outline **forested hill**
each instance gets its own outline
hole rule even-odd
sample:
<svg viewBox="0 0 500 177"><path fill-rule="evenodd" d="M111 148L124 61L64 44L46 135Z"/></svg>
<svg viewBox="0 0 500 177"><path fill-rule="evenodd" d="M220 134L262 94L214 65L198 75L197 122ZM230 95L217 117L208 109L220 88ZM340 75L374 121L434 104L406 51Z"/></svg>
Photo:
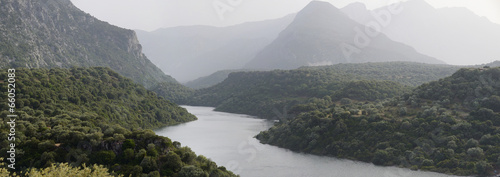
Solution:
<svg viewBox="0 0 500 177"><path fill-rule="evenodd" d="M421 85L411 93L385 101L369 102L343 101L339 103L329 102L325 99L312 103L294 106L290 111L299 116L289 121L282 121L269 130L260 133L257 137L261 142L286 148L296 151L337 157L369 162L379 165L404 167L458 175L493 175L493 170L499 167L500 157L500 68L486 68L461 69L451 76L440 80ZM312 107L320 109L309 109Z"/></svg>
<svg viewBox="0 0 500 177"><path fill-rule="evenodd" d="M393 81L410 86L418 86L422 84L449 76L461 68L460 66L427 64L411 62L377 62L373 63L364 63L354 64L356 63L339 64L328 66L306 67L299 68L305 70L320 71L328 73L345 73L363 77L364 79L385 80Z"/></svg>
<svg viewBox="0 0 500 177"><path fill-rule="evenodd" d="M185 110L147 90L141 85L135 83L130 79L121 76L109 68L99 68L43 69L25 69L20 68L16 70L15 96L16 113L19 117L15 120L15 141L8 141L9 124L0 124L1 149L0 157L8 157L9 143L16 142L16 171L26 171L30 168L41 168L50 166L57 163L68 163L73 166L99 164L118 174L137 176L145 175L180 176L187 174L206 174L233 175L203 156L196 156L188 147L181 147L179 142L173 142L167 138L158 136L150 129L195 120L196 118ZM0 114L6 123L8 111L7 94L0 94ZM7 71L3 69L0 73L1 90L7 92Z"/></svg>
<svg viewBox="0 0 500 177"><path fill-rule="evenodd" d="M480 107L485 107L496 111L500 111L500 104L489 104L497 102L494 100L500 100L499 96L500 94L500 69L496 68L489 69L489 67L479 69L475 68L461 69L450 77L441 80L437 82L433 82L424 84L416 89L414 96L409 98L412 102L416 98L422 100L431 100L435 102L438 102L448 107L462 108L468 110L474 110Z"/></svg>
<svg viewBox="0 0 500 177"><path fill-rule="evenodd" d="M343 98L366 100L372 100L388 98L399 95L409 90L408 86L414 86L451 75L459 67L444 65L434 65L404 62L388 62L386 63L343 64L321 67L306 67L294 70L286 70L243 72L231 73L228 78L221 83L209 88L202 89L195 91L192 97L181 104L212 106L221 111L248 114L270 119L276 118L275 109L279 110L309 101L313 98L321 98L328 96L334 101L338 101Z"/></svg>
<svg viewBox="0 0 500 177"><path fill-rule="evenodd" d="M41 109L46 116L55 116L65 112L82 115L82 118L98 122L105 122L120 125L127 128L155 128L195 120L195 116L191 115L185 109L157 96L154 92L146 90L143 86L136 84L131 80L122 76L108 68L99 68L80 68L62 69L58 68L50 69L18 69L17 74L17 92L19 93L16 97L18 109L30 108L34 110ZM8 110L5 104L1 104L1 110Z"/></svg>
<svg viewBox="0 0 500 177"><path fill-rule="evenodd" d="M158 82L176 82L173 78L166 75L149 60L142 52L142 48L138 41L134 31L120 28L99 20L75 7L69 0L0 0L0 68L15 67L40 68L49 68L60 67L67 68L75 66L85 67L94 66L102 66L111 68L124 76L131 78L135 81L149 87Z"/></svg>
<svg viewBox="0 0 500 177"><path fill-rule="evenodd" d="M228 77L230 73L237 72L243 72L247 70L220 70L222 71L218 71L210 75L193 80L185 83L184 85L190 88L197 89L207 88L215 85L222 82L223 81Z"/></svg>

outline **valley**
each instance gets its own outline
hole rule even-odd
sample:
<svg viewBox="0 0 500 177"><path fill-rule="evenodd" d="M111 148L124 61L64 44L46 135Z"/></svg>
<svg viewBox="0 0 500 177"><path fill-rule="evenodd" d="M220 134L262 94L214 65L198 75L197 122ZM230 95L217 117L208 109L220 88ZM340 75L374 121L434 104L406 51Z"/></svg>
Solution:
<svg viewBox="0 0 500 177"><path fill-rule="evenodd" d="M290 8L274 1L229 2L230 11L221 15L222 2L190 4L186 1L170 2L107 1L98 3L91 0L0 0L0 118L0 176L105 176L172 177L349 176L412 177L497 176L500 170L500 54L495 48L500 40L500 25L469 5L447 2L461 7L439 7L432 0L412 0L387 3L359 0L350 0L342 3L325 1L289 2ZM128 24L157 23L158 29L125 29L119 25L124 19ZM263 20L252 21L247 15L257 11ZM215 16L221 21L211 24L209 19ZM266 3L281 6L254 6ZM95 9L110 8L98 13ZM125 8L129 14L120 14Z"/></svg>

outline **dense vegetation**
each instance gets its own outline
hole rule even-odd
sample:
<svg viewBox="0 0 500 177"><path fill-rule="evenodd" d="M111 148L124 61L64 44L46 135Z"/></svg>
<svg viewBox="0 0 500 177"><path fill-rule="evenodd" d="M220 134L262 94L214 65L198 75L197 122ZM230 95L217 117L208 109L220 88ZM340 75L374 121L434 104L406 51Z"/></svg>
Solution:
<svg viewBox="0 0 500 177"><path fill-rule="evenodd" d="M159 95L166 99L175 103L183 103L188 102L188 101L195 90L175 82L163 82L154 85L148 89L155 92Z"/></svg>
<svg viewBox="0 0 500 177"><path fill-rule="evenodd" d="M216 107L216 110L221 111L248 114L270 119L276 118L275 110L280 110L286 107L290 108L294 105L305 103L313 98L322 98L327 96L336 99L346 98L355 99L361 99L368 101L393 97L401 94L409 90L409 86L413 86L448 76L457 70L457 67L444 65L433 65L403 62L390 62L384 63L342 64L319 67L306 67L294 70L257 71L251 72L241 72L231 73L228 78L221 83L209 88L201 89L194 92L190 99L185 102L177 102L181 104L211 106Z"/></svg>
<svg viewBox="0 0 500 177"><path fill-rule="evenodd" d="M96 165L96 164L91 167L83 166L85 167L72 167L67 163L57 164L53 164L49 167L42 169L33 169L29 172L23 173L25 174L10 173L8 169L4 168L5 163L0 163L0 176L5 177L9 176L14 177L18 177L23 175L33 177L59 177L63 176L82 177L111 177L115 176L108 172L109 170L101 165ZM4 161L1 157L0 161ZM123 176L122 174L117 176Z"/></svg>
<svg viewBox="0 0 500 177"><path fill-rule="evenodd" d="M137 176L147 175L152 176L182 176L186 174L195 174L201 176L235 176L230 172L226 171L224 167L219 167L212 161L202 156L198 156L187 147L181 147L180 142L173 142L168 138L155 135L153 131L145 128L153 128L195 120L196 118L183 109L147 90L143 87L107 68L73 68L69 69L17 69L16 74L16 108L18 117L16 121L16 171L23 174L32 168L45 168L58 163L67 163L72 166L77 167L85 164L89 166L95 164L102 165L113 173L118 174ZM1 156L6 158L9 145L8 137L9 124L0 124L0 138ZM7 95L3 93L0 97L0 115L3 121L7 122ZM1 90L7 90L6 80L7 76L6 70L0 73Z"/></svg>
<svg viewBox="0 0 500 177"><path fill-rule="evenodd" d="M132 80L121 76L117 73L107 68L81 68L61 69L55 68L53 69L38 69L34 70L24 69L19 69L17 73L18 80L16 81L18 95L16 95L17 106L21 109L25 107L42 110L46 116L54 116L61 115L63 110L82 115L83 119L91 121L119 124L127 128L139 127L148 128L155 128L195 120L196 118L185 110L166 100L159 98L154 92L146 90L143 86L134 84ZM1 110L7 110L7 104L0 105ZM5 79L5 72L3 76Z"/></svg>
<svg viewBox="0 0 500 177"><path fill-rule="evenodd" d="M0 0L0 68L14 67L45 68L63 67L68 68L75 66L86 67L96 66L109 67L126 77L131 78L136 82L148 87L158 82L177 82L171 77L166 75L149 60L142 52L142 48L137 39L135 33L131 30L120 28L99 20L77 8L69 0L51 0L47 1L37 0L20 0L16 1Z"/></svg>
<svg viewBox="0 0 500 177"><path fill-rule="evenodd" d="M288 113L295 115L294 119L281 121L268 131L261 132L257 137L261 142L275 145L297 151L357 160L373 163L377 165L397 166L415 169L427 170L458 175L491 175L494 169L499 169L500 163L500 68L487 68L481 69L462 69L451 76L441 80L421 85L412 92L402 96L382 101L368 102L346 99L337 100L325 99L317 99L308 103L294 106Z"/></svg>
<svg viewBox="0 0 500 177"><path fill-rule="evenodd" d="M221 70L223 71L218 71L208 76L202 77L199 78L192 81L190 81L184 84L186 86L190 88L197 89L207 88L215 85L222 82L223 81L227 78L230 73L235 72L241 72L246 70Z"/></svg>

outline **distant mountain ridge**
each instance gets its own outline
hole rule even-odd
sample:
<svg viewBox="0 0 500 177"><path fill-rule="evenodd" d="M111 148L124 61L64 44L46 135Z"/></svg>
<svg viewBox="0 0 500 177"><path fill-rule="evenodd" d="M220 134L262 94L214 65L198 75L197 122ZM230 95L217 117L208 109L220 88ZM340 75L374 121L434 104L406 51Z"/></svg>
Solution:
<svg viewBox="0 0 500 177"><path fill-rule="evenodd" d="M366 27L352 20L339 10L328 2L313 1L297 14L294 20L285 30L281 32L278 38L265 48L251 61L244 67L248 69L294 69L303 66L326 65L341 63L381 62L388 61L409 61L438 64L445 63L436 59L419 53L409 46L391 40L383 34L379 34L372 38L368 37L364 37L364 41L367 45L357 49L350 49L344 46L355 46L355 42L360 36L364 35ZM350 55L346 55L346 49L353 50L360 50Z"/></svg>
<svg viewBox="0 0 500 177"><path fill-rule="evenodd" d="M415 48L418 52L435 57L450 64L468 65L480 63L485 63L500 59L500 50L495 46L500 46L500 25L492 22L485 18L478 15L464 7L435 8L423 0L410 0L398 4L402 9L400 13L392 16L390 22L387 26L381 29L383 33L393 40L410 45ZM382 11L388 8L388 6L379 8L374 10L368 10L362 3L353 3L340 10L358 23L365 24L376 21L372 13Z"/></svg>
<svg viewBox="0 0 500 177"><path fill-rule="evenodd" d="M149 32L137 30L139 39L143 45L145 54L164 71L170 74L175 78L182 82L193 80L203 76L206 76L220 70L236 69L240 69L258 53L262 49L276 38L281 31L293 20L294 14L291 14L282 18L257 22L250 22L227 27L197 26L185 26L159 29L153 32Z"/></svg>
<svg viewBox="0 0 500 177"><path fill-rule="evenodd" d="M177 82L172 78L166 75L149 60L142 52L142 48L134 32L130 30L120 28L99 20L75 7L69 0L0 0L0 68L12 67L45 68L81 66L81 67L100 66L109 67L121 74L147 87L159 82Z"/></svg>
<svg viewBox="0 0 500 177"><path fill-rule="evenodd" d="M182 84L193 89L198 89L207 88L217 84L223 81L227 78L230 73L235 72L242 72L246 70L220 70L222 71L218 71L210 75L203 77L201 77L192 81L186 82L188 83Z"/></svg>

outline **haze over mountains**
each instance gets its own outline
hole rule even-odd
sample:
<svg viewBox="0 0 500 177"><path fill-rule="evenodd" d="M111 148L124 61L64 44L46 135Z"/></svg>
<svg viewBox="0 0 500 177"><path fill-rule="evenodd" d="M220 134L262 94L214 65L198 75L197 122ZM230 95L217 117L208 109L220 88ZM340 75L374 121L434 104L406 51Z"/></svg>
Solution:
<svg viewBox="0 0 500 177"><path fill-rule="evenodd" d="M233 69L240 69L277 36L293 19L294 15L289 15L279 19L257 22L253 22L227 27L195 26L186 26L161 29L151 32L136 30L145 52L148 57L163 70L181 82L193 80L213 73L220 70Z"/></svg>
<svg viewBox="0 0 500 177"><path fill-rule="evenodd" d="M144 52L160 67L175 78L181 81L186 81L205 76L220 70L233 69L292 69L304 66L344 63L376 62L391 61L411 61L429 63L445 63L434 58L419 53L409 46L404 44L392 41L382 34L378 34L368 38L359 36L366 36L365 31L366 27L350 19L338 9L327 2L313 1L299 13L295 18L291 15L280 19L249 23L228 27L189 26L163 29L152 32L137 31L139 38L145 49ZM361 41L364 45L356 46L356 41ZM345 53L351 53L348 57Z"/></svg>
<svg viewBox="0 0 500 177"><path fill-rule="evenodd" d="M417 53L414 49L406 45L392 41L382 34L367 34L367 27L361 25L350 19L338 9L329 3L320 1L313 1L298 13L294 21L281 33L279 37L263 50L250 62L244 67L258 69L294 69L301 66L328 65L340 63L384 62L385 61L416 61L425 63L440 64L443 62L431 57Z"/></svg>
<svg viewBox="0 0 500 177"><path fill-rule="evenodd" d="M500 44L500 25L492 22L485 18L477 15L466 8L460 7L436 9L423 0L411 0L402 3L399 5L402 9L400 13L392 15L390 21L387 26L380 30L391 39L413 46L417 51L427 55L432 56L444 61L449 64L468 65L483 63L487 63L500 59L500 50L497 49ZM372 13L387 9L389 7L382 7L373 11L366 9L365 5L361 3L353 3L341 9L346 15L363 25L376 20Z"/></svg>

